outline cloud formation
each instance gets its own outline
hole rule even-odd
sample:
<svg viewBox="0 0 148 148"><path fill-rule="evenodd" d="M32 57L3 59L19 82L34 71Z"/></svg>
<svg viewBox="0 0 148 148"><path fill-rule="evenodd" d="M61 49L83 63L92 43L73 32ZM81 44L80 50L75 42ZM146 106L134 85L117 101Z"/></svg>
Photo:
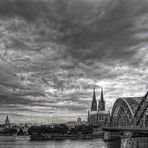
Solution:
<svg viewBox="0 0 148 148"><path fill-rule="evenodd" d="M130 1L126 0L77 0L73 1L67 0L7 0L1 0L0 3L0 80L0 101L3 105L1 108L1 115L11 114L16 121L23 120L23 116L28 117L28 121L37 121L38 117L42 117L43 121L47 122L47 116L50 121L71 120L75 120L80 115L85 118L90 107L93 89L96 88L97 94L97 99L99 99L100 92L100 86L103 86L107 109L111 109L114 102L118 97L127 96L143 96L147 89L147 73L148 71L146 67L148 62L147 58L148 18L147 0L134 0ZM60 118L55 118L55 116Z"/></svg>

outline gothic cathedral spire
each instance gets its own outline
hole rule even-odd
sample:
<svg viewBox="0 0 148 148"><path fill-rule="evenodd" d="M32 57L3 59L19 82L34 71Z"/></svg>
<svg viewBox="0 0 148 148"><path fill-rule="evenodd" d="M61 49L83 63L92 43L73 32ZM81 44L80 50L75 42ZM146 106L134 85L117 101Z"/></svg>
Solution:
<svg viewBox="0 0 148 148"><path fill-rule="evenodd" d="M105 111L105 104L103 92L103 88L101 88L101 94L98 106L98 111Z"/></svg>
<svg viewBox="0 0 148 148"><path fill-rule="evenodd" d="M97 104L96 97L95 90L94 88L93 98L91 107L91 111L97 111Z"/></svg>

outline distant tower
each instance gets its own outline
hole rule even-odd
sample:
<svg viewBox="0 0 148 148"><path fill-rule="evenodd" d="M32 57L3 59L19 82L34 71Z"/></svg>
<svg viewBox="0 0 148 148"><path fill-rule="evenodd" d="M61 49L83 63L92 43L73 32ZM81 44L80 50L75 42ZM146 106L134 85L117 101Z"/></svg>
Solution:
<svg viewBox="0 0 148 148"><path fill-rule="evenodd" d="M101 88L101 94L98 106L98 111L105 111L105 103L103 93L103 88Z"/></svg>
<svg viewBox="0 0 148 148"><path fill-rule="evenodd" d="M9 119L7 114L5 121L5 125L9 126L10 124Z"/></svg>
<svg viewBox="0 0 148 148"><path fill-rule="evenodd" d="M88 110L88 115L87 122L90 122L90 117L89 112Z"/></svg>
<svg viewBox="0 0 148 148"><path fill-rule="evenodd" d="M94 90L93 97L91 108L91 111L97 111L97 104L95 92L95 88Z"/></svg>

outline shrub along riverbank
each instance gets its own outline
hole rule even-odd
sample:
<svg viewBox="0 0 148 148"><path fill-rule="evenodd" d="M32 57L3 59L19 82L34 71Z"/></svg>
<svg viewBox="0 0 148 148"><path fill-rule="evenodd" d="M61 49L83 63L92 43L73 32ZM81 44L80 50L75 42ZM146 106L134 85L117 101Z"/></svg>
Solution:
<svg viewBox="0 0 148 148"><path fill-rule="evenodd" d="M47 126L43 125L39 126L33 126L28 129L28 133L31 135L36 134L60 134L60 135L65 134L81 134L79 133L84 134L92 134L93 132L93 128L91 126L87 125L82 125L76 126L70 129L65 125L63 124L59 124L61 125Z"/></svg>

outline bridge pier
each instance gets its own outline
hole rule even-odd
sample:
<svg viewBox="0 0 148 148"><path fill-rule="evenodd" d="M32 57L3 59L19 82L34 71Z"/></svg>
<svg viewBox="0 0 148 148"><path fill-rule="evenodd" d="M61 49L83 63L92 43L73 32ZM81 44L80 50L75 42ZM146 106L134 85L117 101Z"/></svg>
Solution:
<svg viewBox="0 0 148 148"><path fill-rule="evenodd" d="M122 138L129 138L144 137L148 137L148 128L138 127L115 127L113 128L109 127L105 127L107 128L103 128L104 134L104 139L105 141L114 140L120 140Z"/></svg>
<svg viewBox="0 0 148 148"><path fill-rule="evenodd" d="M104 131L104 141L109 141L116 140L120 140L122 135L124 134L121 132L119 132L115 131L117 132L109 131Z"/></svg>

